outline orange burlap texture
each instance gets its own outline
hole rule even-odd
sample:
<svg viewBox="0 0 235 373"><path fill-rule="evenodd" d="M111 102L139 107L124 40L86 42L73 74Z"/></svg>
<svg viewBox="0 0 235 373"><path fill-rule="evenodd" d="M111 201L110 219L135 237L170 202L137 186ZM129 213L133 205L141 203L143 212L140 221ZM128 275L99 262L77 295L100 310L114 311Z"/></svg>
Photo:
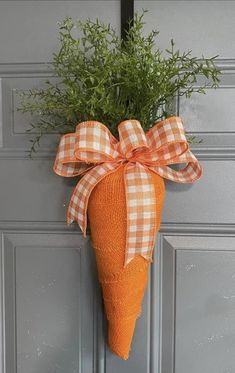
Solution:
<svg viewBox="0 0 235 373"><path fill-rule="evenodd" d="M108 343L111 350L116 354L123 359L128 359L130 349L135 326L136 320L141 314L141 305L147 282L148 270L150 262L146 260L140 255L136 256L126 267L123 266L126 247L126 240L127 218L124 179L124 165L112 173L108 175L96 185L91 194L88 207L88 214L90 223L92 242L95 252L97 264L99 280L102 288L104 304L108 322ZM159 230L160 225L161 213L164 200L165 191L164 178L150 171L155 190L156 200L156 208L157 230Z"/></svg>

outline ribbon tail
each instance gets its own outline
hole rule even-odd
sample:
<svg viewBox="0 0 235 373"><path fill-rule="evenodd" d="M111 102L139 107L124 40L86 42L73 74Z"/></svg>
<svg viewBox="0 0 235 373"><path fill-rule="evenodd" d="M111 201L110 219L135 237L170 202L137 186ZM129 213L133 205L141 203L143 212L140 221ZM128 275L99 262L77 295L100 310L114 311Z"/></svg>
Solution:
<svg viewBox="0 0 235 373"><path fill-rule="evenodd" d="M146 259L152 261L152 252L155 244L156 232L156 210L155 191L150 172L142 165L138 163L134 164L126 164L124 175L126 199L127 213L127 225L126 248L124 267L137 255L140 255Z"/></svg>
<svg viewBox="0 0 235 373"><path fill-rule="evenodd" d="M70 224L74 221L77 221L83 233L84 237L86 237L87 219L87 210L89 198L91 193L94 188L104 177L113 172L117 169L120 165L116 163L105 163L96 166L87 172L78 183L74 190L73 194L70 201L67 213L67 223Z"/></svg>
<svg viewBox="0 0 235 373"><path fill-rule="evenodd" d="M148 168L162 177L168 179L177 183L192 183L199 179L202 175L202 168L197 159L189 149L185 154L182 155L171 160L168 164L186 164L186 166L179 170L175 170L170 167L166 165L162 166L154 166Z"/></svg>

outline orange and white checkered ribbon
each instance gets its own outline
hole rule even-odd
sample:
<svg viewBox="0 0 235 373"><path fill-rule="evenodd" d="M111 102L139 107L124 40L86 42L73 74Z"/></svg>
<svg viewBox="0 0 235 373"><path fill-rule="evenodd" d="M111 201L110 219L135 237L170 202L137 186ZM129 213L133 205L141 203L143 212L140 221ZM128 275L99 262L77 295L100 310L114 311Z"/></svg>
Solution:
<svg viewBox="0 0 235 373"><path fill-rule="evenodd" d="M150 170L167 179L180 183L191 183L199 179L202 173L202 169L195 156L191 153L186 139L181 117L172 117L157 123L146 133L138 120L126 120L119 124L118 128L119 136L119 141L114 137L106 126L96 121L88 121L78 124L75 133L68 133L61 138L53 170L59 175L69 177L83 175L76 187L71 198L67 215L68 224L76 220L86 236L87 218L87 208L90 194L96 185L106 176L116 170L124 163L124 177L127 206L127 224L125 266L137 255L142 255L146 260L151 260L156 237L156 208L155 191ZM168 166L174 164L186 164L184 168L177 171Z"/></svg>

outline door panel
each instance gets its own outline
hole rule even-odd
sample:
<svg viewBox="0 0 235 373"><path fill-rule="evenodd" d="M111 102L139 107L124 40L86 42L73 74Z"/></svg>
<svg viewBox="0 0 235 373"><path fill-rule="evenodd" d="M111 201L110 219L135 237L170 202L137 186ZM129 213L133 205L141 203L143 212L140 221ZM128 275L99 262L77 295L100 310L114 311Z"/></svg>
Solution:
<svg viewBox="0 0 235 373"><path fill-rule="evenodd" d="M100 19L106 22L109 22L120 31L120 5L118 0L112 0L107 2L106 0L94 0L62 1L50 0L45 2L44 0L34 1L21 0L9 1L1 1L1 30L0 43L2 49L0 57L0 63L32 63L37 64L51 61L52 53L58 48L57 31L57 23L67 16L75 18L85 19L91 17Z"/></svg>
<svg viewBox="0 0 235 373"><path fill-rule="evenodd" d="M235 236L216 235L208 234L201 236L190 234L173 235L167 234L163 235L162 245L163 259L162 272L163 284L162 331L162 343L163 349L161 367L163 372L172 371L178 373L190 371L194 373L205 372L223 372L232 371L235 363L233 351L235 347L234 328L234 294Z"/></svg>
<svg viewBox="0 0 235 373"><path fill-rule="evenodd" d="M164 0L160 1L150 0L135 0L135 10L140 11L144 8L148 11L145 16L146 27L145 25L146 32L150 32L154 28L160 31L158 38L158 45L162 50L169 46L170 39L173 38L177 45L182 50L192 50L196 56L217 55L219 54L220 58L229 59L234 58L234 42L231 37L234 33L234 22L235 2L227 0L223 1L210 0L206 1L189 0L187 1Z"/></svg>
<svg viewBox="0 0 235 373"><path fill-rule="evenodd" d="M2 262L3 290L5 296L3 297L5 318L5 366L6 372L18 373L33 372L80 372L82 364L84 371L91 371L94 361L87 356L95 356L94 349L96 349L95 336L97 325L97 291L96 270L89 243L77 233L60 232L54 233L42 231L38 233L32 229L23 231L3 233L1 253Z"/></svg>

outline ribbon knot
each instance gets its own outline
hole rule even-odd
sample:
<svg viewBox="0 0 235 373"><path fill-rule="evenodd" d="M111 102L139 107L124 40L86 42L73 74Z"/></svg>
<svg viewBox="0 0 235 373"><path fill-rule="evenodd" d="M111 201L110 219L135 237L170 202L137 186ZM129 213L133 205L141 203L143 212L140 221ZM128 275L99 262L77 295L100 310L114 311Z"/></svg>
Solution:
<svg viewBox="0 0 235 373"><path fill-rule="evenodd" d="M202 171L200 164L190 150L186 139L181 117L172 117L157 123L146 133L138 120L126 120L119 124L118 128L119 136L119 142L104 124L96 121L86 121L77 125L75 133L70 133L62 136L59 146L54 166L54 170L58 175L67 177L82 176L74 191L69 204L67 215L67 223L77 221L84 235L86 235L87 219L87 208L90 194L96 185L106 176L124 164L124 177L127 206L127 222L125 266L137 255L141 255L147 260L151 260L156 236L156 207L155 192L150 170L167 179L180 183L191 183L200 178ZM184 168L177 171L168 166L175 164L186 164Z"/></svg>

